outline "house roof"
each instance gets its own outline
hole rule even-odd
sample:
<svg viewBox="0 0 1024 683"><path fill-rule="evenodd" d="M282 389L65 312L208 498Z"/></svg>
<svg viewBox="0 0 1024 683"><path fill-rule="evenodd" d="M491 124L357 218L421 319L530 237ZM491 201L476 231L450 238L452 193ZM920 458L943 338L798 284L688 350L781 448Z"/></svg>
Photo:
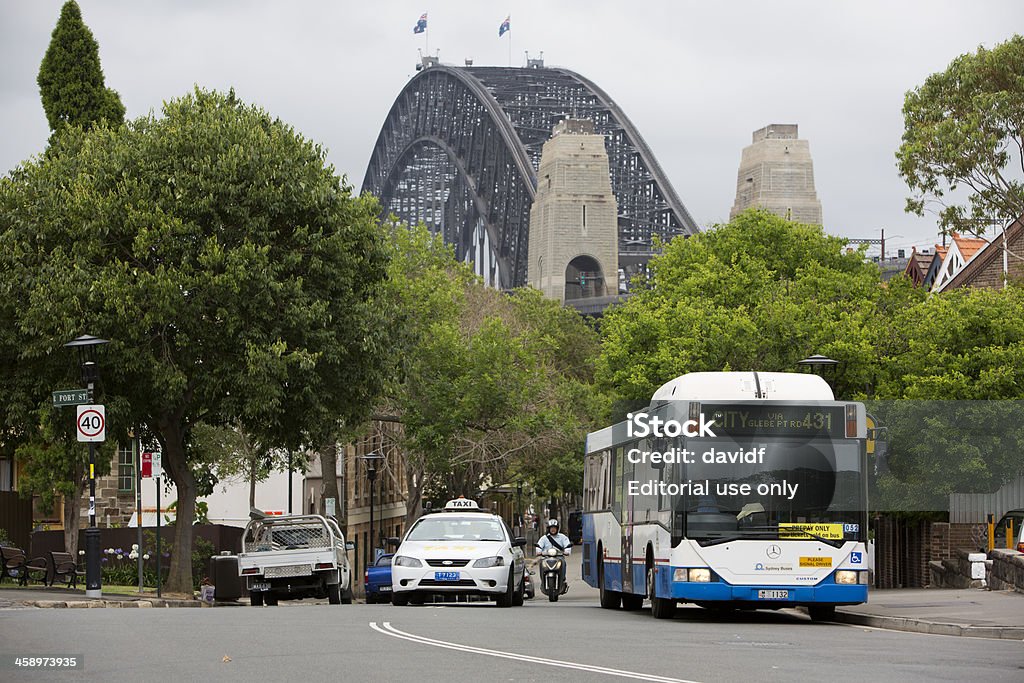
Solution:
<svg viewBox="0 0 1024 683"><path fill-rule="evenodd" d="M1024 230L1024 216L1021 216L1003 230L1003 234L989 242L982 240L974 240L984 242L983 246L972 253L973 257L964 267L947 282L943 289L955 288L967 285L985 268L996 259L1001 257L1001 249L1004 239L1009 242L1016 240Z"/></svg>

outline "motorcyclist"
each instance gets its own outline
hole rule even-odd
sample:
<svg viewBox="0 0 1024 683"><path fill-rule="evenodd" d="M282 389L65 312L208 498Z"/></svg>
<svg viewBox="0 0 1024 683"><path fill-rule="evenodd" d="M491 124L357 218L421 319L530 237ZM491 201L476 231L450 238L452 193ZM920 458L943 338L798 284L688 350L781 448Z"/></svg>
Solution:
<svg viewBox="0 0 1024 683"><path fill-rule="evenodd" d="M554 548L568 556L571 552L572 543L565 534L559 533L559 523L557 519L550 519L547 524L547 534L541 537L537 542L538 554L542 555L549 549ZM565 593L568 589L566 581L566 563L564 560L561 565L560 574L562 589L561 593Z"/></svg>

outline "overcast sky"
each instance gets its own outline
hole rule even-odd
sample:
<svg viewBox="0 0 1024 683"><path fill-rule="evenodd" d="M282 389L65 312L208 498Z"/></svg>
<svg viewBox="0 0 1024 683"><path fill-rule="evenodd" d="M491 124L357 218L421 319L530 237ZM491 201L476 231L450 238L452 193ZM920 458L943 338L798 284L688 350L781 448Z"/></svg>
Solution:
<svg viewBox="0 0 1024 683"><path fill-rule="evenodd" d="M597 83L621 106L647 141L685 205L702 227L726 220L733 201L740 154L754 130L770 123L798 123L801 138L809 140L827 231L853 237L876 237L884 226L890 247L935 242L935 220L904 214L906 187L896 170L894 154L901 140L903 94L963 53L1001 42L1024 28L1024 4L1020 0L960 1L934 0L653 1L593 0L454 1L222 0L135 1L79 0L85 22L97 38L107 85L119 91L130 118L159 110L163 101L187 93L194 84L219 89L233 87L242 99L262 106L329 150L329 160L358 190L381 125L396 96L414 72L418 48L440 49L441 62L460 64L469 56L479 65L508 65L510 35L498 39L498 25L511 14L511 64L543 51L546 63L572 69ZM62 5L62 0L0 0L0 173L43 150L49 133L35 80ZM421 13L429 13L429 36L412 34Z"/></svg>

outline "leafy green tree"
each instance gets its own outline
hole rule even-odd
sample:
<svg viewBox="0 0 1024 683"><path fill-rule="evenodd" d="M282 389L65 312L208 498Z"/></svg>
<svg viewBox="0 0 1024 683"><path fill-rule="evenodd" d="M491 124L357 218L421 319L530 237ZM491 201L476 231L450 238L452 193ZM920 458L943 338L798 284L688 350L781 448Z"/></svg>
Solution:
<svg viewBox="0 0 1024 683"><path fill-rule="evenodd" d="M632 299L607 313L602 323L603 344L597 366L598 383L625 405L634 400L645 404L661 384L687 372L732 370L795 371L799 360L818 352L841 362L831 380L837 395L850 397L871 392L879 370L875 347L880 312L902 307L922 296L904 283L882 286L878 269L856 253L846 253L844 240L824 234L821 227L794 223L763 211L747 211L730 222L685 240L673 240L651 264L651 279Z"/></svg>
<svg viewBox="0 0 1024 683"><path fill-rule="evenodd" d="M1021 124L1024 118L1024 36L1014 35L1011 39L991 49L979 47L978 52L958 56L945 71L930 75L923 85L907 93L904 106L905 130L897 157L899 170L913 193L907 202L907 211L920 215L935 206L943 230L980 234L994 221L1005 223L1024 214L1024 184L1020 178L1024 168L1024 129Z"/></svg>
<svg viewBox="0 0 1024 683"><path fill-rule="evenodd" d="M228 95L199 90L165 104L162 117L148 116L121 127L68 128L45 157L25 164L0 182L0 290L14 305L2 311L14 328L4 333L2 350L15 356L14 374L65 355L62 344L85 330L111 340L102 365L105 394L125 400L124 424L145 425L161 444L165 468L177 487L180 515L174 531L176 549L191 548L197 481L191 466L190 433L195 424L238 425L261 442L285 449L322 441L338 422L355 425L365 419L386 377L389 343L373 295L385 277L387 261L377 220L378 206L371 197L352 198L350 189L325 162L323 150L265 112ZM167 589L187 592L192 584L188 551L174 556ZM33 407L46 399L40 386L22 396Z"/></svg>
<svg viewBox="0 0 1024 683"><path fill-rule="evenodd" d="M69 0L64 5L39 71L38 79L43 105L51 131L56 133L66 126L81 126L86 128L104 119L112 124L119 124L124 120L125 109L117 92L106 87L100 63L98 45L91 32L82 19L80 8L74 0Z"/></svg>
<svg viewBox="0 0 1024 683"><path fill-rule="evenodd" d="M589 392L598 341L596 335L575 311L569 310L529 289L508 295L484 286L464 265L455 261L450 249L421 226L410 228L395 224L391 244L393 249L386 307L391 313L393 335L403 352L395 355L400 362L395 381L378 415L403 424L410 521L419 515L418 503L423 493L435 498L474 493L483 483L500 483L511 474L576 490L582 477L549 468L555 454L572 452L577 460L587 428L602 412Z"/></svg>

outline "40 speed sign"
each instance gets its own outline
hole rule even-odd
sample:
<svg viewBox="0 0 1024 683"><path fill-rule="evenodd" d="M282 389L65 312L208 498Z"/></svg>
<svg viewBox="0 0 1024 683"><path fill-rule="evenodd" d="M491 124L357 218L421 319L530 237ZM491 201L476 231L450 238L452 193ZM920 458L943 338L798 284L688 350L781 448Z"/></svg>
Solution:
<svg viewBox="0 0 1024 683"><path fill-rule="evenodd" d="M82 442L105 442L105 407L101 405L78 405L77 410L77 441Z"/></svg>

